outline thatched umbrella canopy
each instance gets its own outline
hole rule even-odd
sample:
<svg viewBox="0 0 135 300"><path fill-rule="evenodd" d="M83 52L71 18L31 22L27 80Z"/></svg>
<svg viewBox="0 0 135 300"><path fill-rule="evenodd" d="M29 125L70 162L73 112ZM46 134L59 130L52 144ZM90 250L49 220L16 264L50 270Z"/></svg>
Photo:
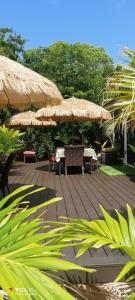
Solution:
<svg viewBox="0 0 135 300"><path fill-rule="evenodd" d="M40 121L35 118L35 114L37 113L31 111L27 111L27 112L18 113L18 114L12 116L12 117L7 120L6 125L9 127L28 127L30 128L29 137L29 144L31 149L32 139L32 127L36 127L36 128L40 127L44 128L43 127L49 128L54 127L58 124L54 121L49 119L45 121Z"/></svg>
<svg viewBox="0 0 135 300"><path fill-rule="evenodd" d="M36 118L39 120L42 120L50 118L53 120L58 121L96 121L103 120L103 121L112 119L110 112L106 110L102 107L92 102L86 100L80 99L74 97L64 100L61 105L44 108L39 109L36 114Z"/></svg>
<svg viewBox="0 0 135 300"><path fill-rule="evenodd" d="M36 106L37 108L44 107L48 105L58 105L62 102L62 97L58 89L55 84L44 77L35 72L12 60L6 57L0 55L0 108L4 108L5 106L9 105L15 108L20 108L18 109L29 107L32 105Z"/></svg>
<svg viewBox="0 0 135 300"><path fill-rule="evenodd" d="M22 126L23 127L54 127L58 124L54 121L50 120L44 121L40 121L36 119L35 114L37 113L30 111L26 111L28 112L17 113L19 114L14 115L10 118L8 119L7 124L10 127L18 127Z"/></svg>

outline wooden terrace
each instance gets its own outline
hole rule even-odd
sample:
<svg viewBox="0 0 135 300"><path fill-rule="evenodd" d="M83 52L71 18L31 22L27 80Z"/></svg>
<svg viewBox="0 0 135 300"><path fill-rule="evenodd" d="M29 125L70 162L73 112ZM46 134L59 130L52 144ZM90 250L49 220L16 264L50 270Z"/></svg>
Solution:
<svg viewBox="0 0 135 300"><path fill-rule="evenodd" d="M44 215L45 220L58 220L60 216L65 216L73 218L78 218L91 219L98 218L102 215L100 209L99 204L112 213L115 208L125 213L125 208L127 203L134 208L135 198L135 179L132 177L121 176L117 177L113 177L105 175L99 170L94 171L92 174L85 173L84 178L81 174L75 173L77 174L70 173L67 177L63 174L60 176L54 172L48 172L48 162L42 161L43 162L31 163L16 162L10 173L9 180L11 191L22 185L29 184L34 184L36 187L43 186L47 187L47 189L37 194L31 196L30 200L33 206L56 196L62 196L63 200L47 207L48 211ZM74 246L65 250L66 257L65 258L82 265L96 268L97 272L91 275L91 281L95 282L108 282L113 280L128 258L118 251L110 252L107 248L96 250L91 249L78 259L75 259L75 255L77 250ZM85 280L83 272L77 274ZM37 213L42 213L41 208ZM75 271L71 273L74 275Z"/></svg>

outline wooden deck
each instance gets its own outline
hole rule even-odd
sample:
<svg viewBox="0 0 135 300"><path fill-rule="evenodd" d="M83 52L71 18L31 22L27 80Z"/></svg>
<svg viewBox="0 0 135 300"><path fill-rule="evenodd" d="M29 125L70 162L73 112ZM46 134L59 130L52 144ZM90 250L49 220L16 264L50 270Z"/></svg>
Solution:
<svg viewBox="0 0 135 300"><path fill-rule="evenodd" d="M47 162L27 163L17 162L11 172L9 179L10 189L13 190L21 185L29 184L33 184L36 186L46 186L47 189L31 197L32 205L43 202L55 196L62 196L63 200L55 204L48 206L48 211L43 217L48 220L58 220L59 216L67 216L73 218L81 218L88 219L99 218L101 215L99 204L100 204L109 211L113 213L115 207L124 213L127 202L134 208L135 198L135 181L133 177L128 177L124 176L118 177L112 177L105 175L99 170L95 171L91 174L86 173L84 177L80 174L70 174L66 177L63 173L60 177L54 172L48 173L48 166ZM91 266L97 269L97 272L92 275L91 280L99 282L112 281L116 275L128 258L118 251L112 253L106 248L98 250L90 250L78 259L75 260L76 248L72 247L65 250L66 257L65 258L78 263L84 266ZM85 276L84 274L80 276Z"/></svg>

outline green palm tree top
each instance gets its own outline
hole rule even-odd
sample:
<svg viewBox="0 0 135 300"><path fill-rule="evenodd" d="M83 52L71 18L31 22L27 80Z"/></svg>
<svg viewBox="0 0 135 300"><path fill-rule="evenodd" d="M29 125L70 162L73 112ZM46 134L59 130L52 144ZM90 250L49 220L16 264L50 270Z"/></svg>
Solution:
<svg viewBox="0 0 135 300"><path fill-rule="evenodd" d="M134 127L135 125L135 51L127 48L124 48L123 52L127 59L125 62L117 67L114 76L108 79L108 82L106 90L106 98L103 103L106 108L112 112L114 112L114 118L111 122L107 123L109 124L110 131L111 130L120 126L121 126L126 119L129 127Z"/></svg>

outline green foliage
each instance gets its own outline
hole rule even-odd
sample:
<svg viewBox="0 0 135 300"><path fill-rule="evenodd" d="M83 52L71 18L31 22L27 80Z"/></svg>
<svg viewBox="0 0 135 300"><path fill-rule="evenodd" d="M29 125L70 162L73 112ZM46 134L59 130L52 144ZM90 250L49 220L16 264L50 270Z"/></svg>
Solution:
<svg viewBox="0 0 135 300"><path fill-rule="evenodd" d="M134 85L135 79L135 51L127 48L126 47L123 51L123 52L128 58L128 59L127 63L122 64L120 68L117 68L115 73L113 77L112 77L108 80L107 91L107 99L105 99L104 103L105 107L114 112L114 118L110 124L108 129L110 132L116 128L123 128L123 125L126 119L128 121L127 124L129 128L135 128L135 97L134 93L135 83Z"/></svg>
<svg viewBox="0 0 135 300"><path fill-rule="evenodd" d="M23 128L23 132L24 130L26 133L24 137L24 149L28 149L30 148L35 150L37 154L38 159L44 159L46 154L46 146L52 154L56 151L55 150L53 139L52 129L48 129L40 128L41 129L35 128Z"/></svg>
<svg viewBox="0 0 135 300"><path fill-rule="evenodd" d="M58 123L57 127L52 129L36 128L23 128L22 130L27 133L24 136L24 144L25 144L24 148L26 149L31 148L36 150L38 158L42 159L46 158L46 147L49 149L51 154L55 154L55 148L59 146L63 146L66 144L81 144L88 145L93 144L94 146L94 142L97 138L97 132L100 132L101 129L99 128L97 124L96 125L89 122L61 122L59 123Z"/></svg>
<svg viewBox="0 0 135 300"><path fill-rule="evenodd" d="M95 102L99 102L102 100L103 90L105 88L107 77L112 75L113 71L112 62L111 58L106 54L104 48L96 48L88 44L83 44L79 43L71 44L64 42L56 42L56 43L46 48L42 48L32 49L25 51L24 56L24 61L25 65L31 68L45 76L56 83L61 92L65 98L71 97L73 95L79 98L90 99L94 100Z"/></svg>
<svg viewBox="0 0 135 300"><path fill-rule="evenodd" d="M22 288L33 293L28 292L27 295L28 299L32 300L37 299L56 300L73 300L75 298L69 294L62 288L49 276L48 271L53 271L77 269L86 271L86 269L75 264L59 258L61 255L60 251L64 248L64 244L58 245L53 242L54 237L57 237L56 229L50 230L41 217L34 217L37 210L55 202L61 200L61 198L55 198L34 207L23 206L29 203L23 200L25 197L39 191L43 190L45 188L38 188L37 190L31 191L24 195L21 193L33 186L32 185L24 186L19 188L12 193L1 200L0 205L0 281L0 287L9 294L10 299L17 300L18 298L24 300L26 299L26 293L17 293L16 289ZM94 270L88 269L90 272ZM21 207L18 206L21 202Z"/></svg>
<svg viewBox="0 0 135 300"><path fill-rule="evenodd" d="M19 130L9 129L3 125L4 126L0 126L0 153L6 155L7 155L15 151L19 150L23 147L22 136L25 134L20 132Z"/></svg>
<svg viewBox="0 0 135 300"><path fill-rule="evenodd" d="M55 130L55 135L54 137L56 146L59 145L63 146L65 144L73 143L77 144L81 143L82 144L88 145L92 143L96 138L96 129L94 125L93 125L89 122L61 122L57 127Z"/></svg>
<svg viewBox="0 0 135 300"><path fill-rule="evenodd" d="M21 34L15 34L11 28L0 28L0 55L3 55L10 58L14 60L18 60L21 54L22 56L24 49L24 45L26 41L23 38L22 40Z"/></svg>
<svg viewBox="0 0 135 300"><path fill-rule="evenodd" d="M126 253L131 259L131 261L127 262L117 277L115 281L119 281L124 277L132 270L135 268L135 218L131 207L127 204L127 218L122 215L118 210L115 210L116 214L116 218L111 216L102 206L101 208L104 219L100 219L89 221L81 219L71 219L69 223L63 222L61 227L59 229L60 235L59 242L61 242L78 241L79 249L77 256L78 257L81 255L91 247L97 249L107 245L111 249L119 249ZM129 281L135 279L135 275L133 272L133 275L129 276L127 280Z"/></svg>
<svg viewBox="0 0 135 300"><path fill-rule="evenodd" d="M135 293L134 293L125 300L135 300Z"/></svg>
<svg viewBox="0 0 135 300"><path fill-rule="evenodd" d="M96 48L91 45L78 43L73 44L69 44L65 42L58 42L48 47L43 47L24 51L25 40L20 35L15 33L9 28L0 28L0 54L5 55L15 60L21 60L23 64L55 82L65 98L71 97L73 95L80 98L89 99L96 102L101 103L104 89L107 81L107 77L112 75L113 71L112 61L103 48ZM55 137L51 130L46 131L50 133L50 137L44 138L44 140L49 141L49 147L52 153L54 150L54 144L59 146L58 142L63 143L61 138L62 132L68 130L68 136L65 143L69 143L73 141L80 142L87 144L91 143L91 140L99 139L95 133L95 125L84 125L80 123L76 124L73 132L71 129L71 124L66 126L63 122L62 126L66 128L61 130L61 124L58 128L58 131L54 129ZM44 144L38 147L37 143L34 136L37 138L36 132L38 132L37 129L32 129L32 148L35 148L38 153L38 158L44 158ZM1 121L3 122L9 117L15 113L14 109L5 108L1 114ZM89 133L93 134L90 137ZM26 140L26 146L28 145L27 141Z"/></svg>

